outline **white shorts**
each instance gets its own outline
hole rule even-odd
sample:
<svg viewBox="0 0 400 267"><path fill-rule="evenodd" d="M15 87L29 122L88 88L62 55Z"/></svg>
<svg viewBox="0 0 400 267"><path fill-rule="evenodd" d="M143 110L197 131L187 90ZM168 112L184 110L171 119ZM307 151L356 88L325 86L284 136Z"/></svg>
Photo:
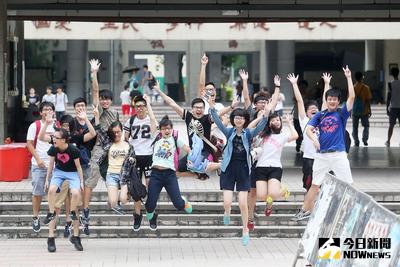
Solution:
<svg viewBox="0 0 400 267"><path fill-rule="evenodd" d="M347 157L347 153L343 151L344 152L320 153L316 153L314 160L313 167L313 180L312 184L320 186L323 182L326 176L329 171L333 171L338 179L350 184L354 183L353 182L349 161Z"/></svg>

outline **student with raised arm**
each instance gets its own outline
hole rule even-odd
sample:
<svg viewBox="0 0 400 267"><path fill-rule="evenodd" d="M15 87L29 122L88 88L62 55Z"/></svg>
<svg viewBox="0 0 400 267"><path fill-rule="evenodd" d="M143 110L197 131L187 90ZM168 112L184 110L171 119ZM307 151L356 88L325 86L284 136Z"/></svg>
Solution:
<svg viewBox="0 0 400 267"><path fill-rule="evenodd" d="M346 102L340 108L340 91L336 89L328 89L324 95L327 108L315 114L310 121L306 129L307 136L311 139L317 152L314 157L313 172L313 180L312 185L305 198L303 209L305 211L312 211L313 203L317 196L319 187L323 182L327 173L332 170L338 179L351 184L353 180L349 161L347 157L345 141L345 132L346 124L353 106L355 95L350 69L346 66L343 70L347 81L348 91L348 97ZM315 130L318 130L319 136L314 135Z"/></svg>
<svg viewBox="0 0 400 267"><path fill-rule="evenodd" d="M210 159L207 167L206 172L210 172L219 169L220 164L212 161L212 155L213 151L217 151L217 148L210 142L211 126L213 122L210 115L204 115L205 102L200 98L195 98L191 104L192 108L191 112L183 108L176 103L173 99L168 96L158 88L154 88L154 90L158 91L160 95L166 103L168 105L173 108L180 117L184 120L187 127L187 130L189 142L189 146L192 148L193 143L192 138L194 134L198 135L203 141L203 145L202 156L206 159ZM186 171L187 158L183 158L180 164L179 171ZM198 174L198 178L202 180L206 177L202 174Z"/></svg>
<svg viewBox="0 0 400 267"><path fill-rule="evenodd" d="M154 135L157 129L157 122L150 103L150 99L147 95L135 97L134 102L135 109L137 113L127 120L124 126L125 136L125 140L129 142L135 148L136 160L136 168L137 168L140 180L142 180L143 175L145 178L145 185L148 187L151 171L153 151L153 143ZM133 231L139 231L140 229L142 220L141 207L141 201L136 201L134 204L134 222ZM159 82L157 81L154 87L159 88Z"/></svg>
<svg viewBox="0 0 400 267"><path fill-rule="evenodd" d="M249 229L247 228L248 216L248 205L247 200L250 187L250 174L251 168L250 149L251 139L259 133L265 126L268 118L264 117L255 129L248 129L247 126L249 122L249 116L245 110L240 108L233 110L230 116L230 121L233 127L231 128L226 128L221 121L211 100L209 101L210 109L210 113L218 128L223 132L227 139L227 144L223 152L223 158L221 168L220 186L223 191L224 199L224 225L229 225L230 221L230 216L234 187L238 192L239 206L241 213L243 229L242 234L242 245L247 246L249 242ZM270 110L266 109L266 114L269 114Z"/></svg>
<svg viewBox="0 0 400 267"><path fill-rule="evenodd" d="M91 67L92 89L92 102L94 106L98 106L99 112L99 125L103 131L107 131L110 125L115 121L119 119L118 113L113 110L112 106L113 94L110 90L105 89L100 91L97 77L97 73L99 70L101 64L97 59L93 59L89 61ZM96 143L92 150L90 164L90 173L89 177L85 181L85 187L83 199L83 208L82 221L84 225L86 234L89 234L89 223L90 219L89 204L91 196L92 191L97 185L98 181L100 177L100 171L99 166L97 163L99 159L103 154L103 150L97 139Z"/></svg>

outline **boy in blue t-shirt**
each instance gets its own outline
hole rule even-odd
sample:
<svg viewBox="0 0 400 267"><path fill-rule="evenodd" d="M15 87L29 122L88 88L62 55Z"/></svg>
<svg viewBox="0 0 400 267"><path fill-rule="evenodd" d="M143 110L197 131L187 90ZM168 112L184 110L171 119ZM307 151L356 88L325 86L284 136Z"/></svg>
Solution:
<svg viewBox="0 0 400 267"><path fill-rule="evenodd" d="M346 66L343 70L347 80L348 90L348 97L346 102L340 108L340 91L336 89L331 89L324 91L322 111L315 114L309 122L305 132L312 141L317 151L313 165L313 180L312 185L305 198L304 207L305 212L311 210L312 204L318 193L319 186L321 185L326 175L329 171L333 171L338 179L351 184L353 181L349 161L347 157L345 142L345 136L346 124L353 106L355 95L350 69ZM316 127L318 138L313 132Z"/></svg>

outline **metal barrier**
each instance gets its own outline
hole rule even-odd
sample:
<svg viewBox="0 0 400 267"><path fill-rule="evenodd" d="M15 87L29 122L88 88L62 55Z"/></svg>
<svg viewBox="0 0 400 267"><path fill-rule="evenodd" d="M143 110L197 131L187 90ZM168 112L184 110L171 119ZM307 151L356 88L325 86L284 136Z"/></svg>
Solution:
<svg viewBox="0 0 400 267"><path fill-rule="evenodd" d="M304 258L314 266L344 266L381 267L385 266L396 267L400 266L400 219L396 214L381 206L370 196L356 189L350 185L328 174L322 186L316 203L302 238L299 242L299 246L293 266L295 267L299 258Z"/></svg>

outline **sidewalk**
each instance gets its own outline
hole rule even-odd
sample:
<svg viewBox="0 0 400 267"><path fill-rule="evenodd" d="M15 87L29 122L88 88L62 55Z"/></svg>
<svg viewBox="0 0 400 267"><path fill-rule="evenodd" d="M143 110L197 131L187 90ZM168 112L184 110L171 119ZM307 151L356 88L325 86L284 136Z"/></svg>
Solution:
<svg viewBox="0 0 400 267"><path fill-rule="evenodd" d="M251 239L248 247L242 247L240 239L87 239L81 240L85 251L81 252L75 251L73 245L66 239L60 238L56 240L57 251L51 254L47 252L46 239L10 240L1 240L0 245L0 266L8 266L12 267L23 266L89 266L93 267L102 266L160 266L164 267L183 266L199 266L203 267L220 266L265 266L284 267L292 265L297 249L298 239ZM296 266L304 266L305 260L300 260Z"/></svg>

